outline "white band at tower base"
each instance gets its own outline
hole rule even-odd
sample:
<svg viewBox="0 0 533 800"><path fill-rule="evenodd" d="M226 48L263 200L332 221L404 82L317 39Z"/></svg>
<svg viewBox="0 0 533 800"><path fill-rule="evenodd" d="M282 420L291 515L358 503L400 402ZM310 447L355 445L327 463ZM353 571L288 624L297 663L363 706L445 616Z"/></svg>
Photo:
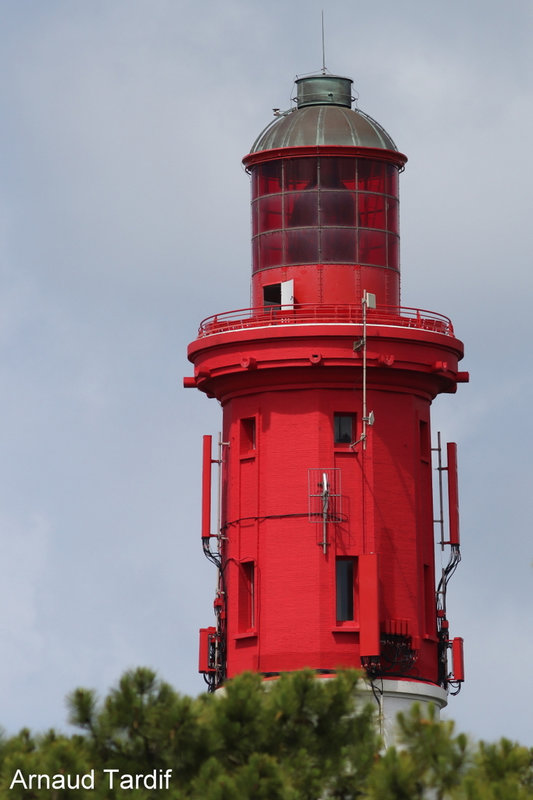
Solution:
<svg viewBox="0 0 533 800"><path fill-rule="evenodd" d="M447 704L447 691L439 686L418 681L383 679L376 679L372 681L366 680L359 686L363 691L365 702L368 698L367 693L374 699L378 707L377 719L381 736L385 747L398 744L397 714L402 713L408 713L412 705L416 703L420 705L423 714L427 712L430 705L434 706L438 717L441 711Z"/></svg>

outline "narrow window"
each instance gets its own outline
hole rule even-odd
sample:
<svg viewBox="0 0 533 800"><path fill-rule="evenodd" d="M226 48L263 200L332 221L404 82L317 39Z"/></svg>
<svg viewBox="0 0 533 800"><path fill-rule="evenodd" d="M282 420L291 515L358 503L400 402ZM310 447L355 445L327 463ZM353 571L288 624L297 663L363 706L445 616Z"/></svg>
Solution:
<svg viewBox="0 0 533 800"><path fill-rule="evenodd" d="M419 439L420 459L428 463L430 459L430 447L429 426L427 421L423 420L419 420Z"/></svg>
<svg viewBox="0 0 533 800"><path fill-rule="evenodd" d="M251 629L255 626L255 565L253 561L240 563L239 584L239 630L244 631Z"/></svg>
<svg viewBox="0 0 533 800"><path fill-rule="evenodd" d="M354 441L355 415L342 413L334 413L334 444L349 444Z"/></svg>
<svg viewBox="0 0 533 800"><path fill-rule="evenodd" d="M336 618L338 622L355 619L354 612L354 590L355 562L355 558L336 558Z"/></svg>
<svg viewBox="0 0 533 800"><path fill-rule="evenodd" d="M254 416L250 418L241 419L240 448L241 455L247 454L256 449L256 420Z"/></svg>

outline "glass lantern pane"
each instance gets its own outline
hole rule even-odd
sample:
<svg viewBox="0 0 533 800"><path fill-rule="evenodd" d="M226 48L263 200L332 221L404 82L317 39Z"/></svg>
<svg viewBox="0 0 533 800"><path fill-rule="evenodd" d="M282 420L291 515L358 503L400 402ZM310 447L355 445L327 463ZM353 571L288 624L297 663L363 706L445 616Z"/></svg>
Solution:
<svg viewBox="0 0 533 800"><path fill-rule="evenodd" d="M380 194L373 194L359 193L358 198L358 216L359 226L363 228L373 228L386 229L386 198Z"/></svg>
<svg viewBox="0 0 533 800"><path fill-rule="evenodd" d="M337 157L324 157L320 159L320 184L321 188L333 189L338 188L355 189L355 160L351 158Z"/></svg>
<svg viewBox="0 0 533 800"><path fill-rule="evenodd" d="M387 198L387 230L395 233L399 233L399 223L398 204L398 200L394 198Z"/></svg>
<svg viewBox="0 0 533 800"><path fill-rule="evenodd" d="M251 203L251 214L252 232L252 236L255 236L258 232L258 205L257 201Z"/></svg>
<svg viewBox="0 0 533 800"><path fill-rule="evenodd" d="M292 193L285 195L285 226L289 228L294 227L318 226L318 191L308 191L304 192Z"/></svg>
<svg viewBox="0 0 533 800"><path fill-rule="evenodd" d="M387 266L393 269L399 270L400 266L399 251L399 236L392 234L388 234L388 249Z"/></svg>
<svg viewBox="0 0 533 800"><path fill-rule="evenodd" d="M258 201L258 231L262 232L270 230L282 229L282 194L277 195L273 195L263 198Z"/></svg>
<svg viewBox="0 0 533 800"><path fill-rule="evenodd" d="M297 158L295 159L284 161L285 174L284 187L286 191L296 191L314 188L317 186L317 158Z"/></svg>
<svg viewBox="0 0 533 800"><path fill-rule="evenodd" d="M287 252L286 263L291 264L299 264L318 263L318 231L314 227L305 229L288 231L286 233L286 242Z"/></svg>
<svg viewBox="0 0 533 800"><path fill-rule="evenodd" d="M282 262L282 232L276 232L274 233L267 233L263 234L258 237L259 256L259 269L262 269L275 266L279 266Z"/></svg>
<svg viewBox="0 0 533 800"><path fill-rule="evenodd" d="M383 266L387 266L386 241L386 234L380 231L366 230L360 230L358 239L359 249L359 256L358 261L362 264Z"/></svg>
<svg viewBox="0 0 533 800"><path fill-rule="evenodd" d="M320 196L320 224L327 226L335 225L344 226L355 226L355 193L346 191L321 191Z"/></svg>
<svg viewBox="0 0 533 800"><path fill-rule="evenodd" d="M260 269L259 252L259 237L252 238L252 272L256 272Z"/></svg>
<svg viewBox="0 0 533 800"><path fill-rule="evenodd" d="M398 185L398 168L390 164L386 165L386 183L385 192L395 197L398 197L399 190Z"/></svg>
<svg viewBox="0 0 533 800"><path fill-rule="evenodd" d="M282 175L281 162L270 162L262 164L255 168L254 173L254 179L257 172L257 177L254 196L260 196L275 193L281 191L282 180L281 175Z"/></svg>
<svg viewBox="0 0 533 800"><path fill-rule="evenodd" d="M354 229L344 228L325 228L321 230L321 261L324 263L331 263L352 264L356 263L356 233Z"/></svg>
<svg viewBox="0 0 533 800"><path fill-rule="evenodd" d="M252 198L256 197L259 193L259 176L260 172L259 167L255 166L257 167L252 168L251 173L251 194Z"/></svg>
<svg viewBox="0 0 533 800"><path fill-rule="evenodd" d="M379 192L383 193L385 190L385 169L387 165L385 163L368 159L358 159L357 165L358 181L358 189L365 191Z"/></svg>

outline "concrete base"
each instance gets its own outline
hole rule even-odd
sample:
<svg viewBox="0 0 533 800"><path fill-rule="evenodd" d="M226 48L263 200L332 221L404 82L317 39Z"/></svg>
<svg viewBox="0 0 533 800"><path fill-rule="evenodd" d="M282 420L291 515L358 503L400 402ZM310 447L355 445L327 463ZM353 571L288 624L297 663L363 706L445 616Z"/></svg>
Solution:
<svg viewBox="0 0 533 800"><path fill-rule="evenodd" d="M371 683L367 679L361 688L368 693L370 699L374 701L377 707L377 718L380 735L382 736L385 748L398 743L396 719L399 712L407 713L414 703L419 703L423 712L428 709L429 705L433 705L439 715L442 708L447 705L447 691L438 686L422 682L402 680L377 679Z"/></svg>

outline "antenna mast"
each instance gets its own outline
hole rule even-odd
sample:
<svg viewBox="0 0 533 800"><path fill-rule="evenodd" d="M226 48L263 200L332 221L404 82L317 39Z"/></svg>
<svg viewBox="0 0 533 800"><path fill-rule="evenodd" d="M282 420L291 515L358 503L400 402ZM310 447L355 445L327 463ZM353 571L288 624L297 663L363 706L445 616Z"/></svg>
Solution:
<svg viewBox="0 0 533 800"><path fill-rule="evenodd" d="M324 25L324 12L323 9L321 13L322 43L322 73L325 74L326 72L325 49Z"/></svg>

